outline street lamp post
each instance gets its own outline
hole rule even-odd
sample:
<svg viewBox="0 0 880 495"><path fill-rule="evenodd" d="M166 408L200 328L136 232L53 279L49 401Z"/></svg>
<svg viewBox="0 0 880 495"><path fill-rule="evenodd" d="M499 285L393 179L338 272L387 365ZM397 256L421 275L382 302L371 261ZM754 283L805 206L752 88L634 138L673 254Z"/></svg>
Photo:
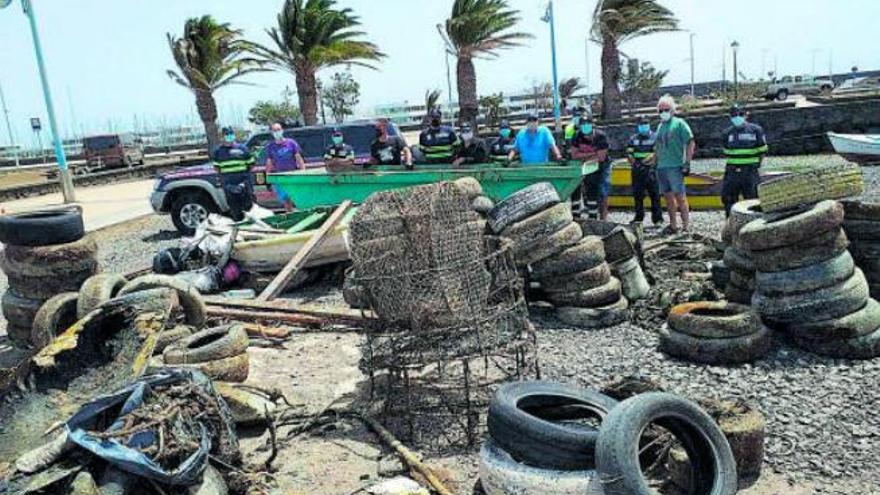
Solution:
<svg viewBox="0 0 880 495"><path fill-rule="evenodd" d="M691 32L689 36L690 60L690 88L691 96L695 98L695 70L694 47L694 41L695 33Z"/></svg>
<svg viewBox="0 0 880 495"><path fill-rule="evenodd" d="M733 41L731 44L733 54L734 90L734 99L738 99L738 66L737 55L738 49L740 45L737 41Z"/></svg>
<svg viewBox="0 0 880 495"><path fill-rule="evenodd" d="M547 8L542 20L550 25L551 49L552 66L553 84L554 110L555 129L557 133L561 130L561 117L559 95L559 89L557 65L556 52L555 27L553 0L549 0Z"/></svg>

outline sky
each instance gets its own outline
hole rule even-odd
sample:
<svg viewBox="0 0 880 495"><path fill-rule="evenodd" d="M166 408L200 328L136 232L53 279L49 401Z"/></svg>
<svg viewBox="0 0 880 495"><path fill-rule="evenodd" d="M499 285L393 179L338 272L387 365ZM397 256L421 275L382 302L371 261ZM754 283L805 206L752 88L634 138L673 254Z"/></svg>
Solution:
<svg viewBox="0 0 880 495"><path fill-rule="evenodd" d="M180 33L186 18L209 14L242 30L248 39L269 44L265 29L274 25L283 0L33 0L59 123L62 134L133 130L134 126L198 123L192 94L167 78L166 70L174 68L165 33ZM863 69L880 69L880 55L876 43L876 22L880 15L880 0L843 0L832 4L825 0L660 0L678 15L681 29L694 32L696 81L720 79L723 48L738 40L740 72L753 79L776 65L780 74L811 73L828 74L830 61L835 72L847 71L853 64ZM446 99L446 69L442 44L434 26L447 18L453 0L339 0L340 5L352 8L360 16L366 36L388 55L377 71L355 68L351 71L361 84L360 114L369 114L375 104L422 101L426 88L442 89ZM0 85L4 91L17 144L29 147L35 140L28 119L36 116L47 122L29 27L18 0L13 0L12 6L0 11ZM508 0L522 15L519 29L535 36L525 46L503 51L497 59L476 61L479 94L521 92L535 83L551 81L549 26L541 20L547 0ZM586 43L591 13L597 0L555 0L559 77L588 76L591 91L600 87L600 45ZM629 42L621 47L626 54L670 71L665 83L687 83L690 79L688 32L656 34ZM216 94L222 123L243 121L254 101L279 99L285 86L295 87L292 74L277 72L252 75L246 80L254 85L227 87ZM10 144L5 122L0 118L0 144ZM341 67L324 70L318 77L328 78Z"/></svg>

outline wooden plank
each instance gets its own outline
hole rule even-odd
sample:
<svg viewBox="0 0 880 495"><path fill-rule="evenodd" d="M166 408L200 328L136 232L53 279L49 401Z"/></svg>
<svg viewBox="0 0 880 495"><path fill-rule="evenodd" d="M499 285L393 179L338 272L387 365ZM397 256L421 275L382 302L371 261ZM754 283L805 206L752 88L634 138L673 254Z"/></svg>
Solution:
<svg viewBox="0 0 880 495"><path fill-rule="evenodd" d="M319 305L295 304L285 299L278 299L264 302L251 299L232 299L219 296L203 296L204 303L210 307L259 311L282 312L290 314L298 314L323 318L332 323L357 323L371 316L371 312L339 306L329 308Z"/></svg>
<svg viewBox="0 0 880 495"><path fill-rule="evenodd" d="M308 260L314 250L323 242L325 238L335 227L342 219L347 210L352 206L352 201L346 200L336 208L332 214L319 229L318 228L306 244L299 250L282 270L263 292L256 298L261 301L268 301L274 299L283 289Z"/></svg>

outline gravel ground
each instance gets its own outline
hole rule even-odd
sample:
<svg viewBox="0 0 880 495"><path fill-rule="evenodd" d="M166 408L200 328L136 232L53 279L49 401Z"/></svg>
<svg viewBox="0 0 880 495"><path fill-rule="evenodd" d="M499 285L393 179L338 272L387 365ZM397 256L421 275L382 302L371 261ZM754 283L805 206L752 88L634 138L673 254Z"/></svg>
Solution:
<svg viewBox="0 0 880 495"><path fill-rule="evenodd" d="M670 359L656 350L658 340L653 327L629 323L596 331L569 330L552 317L538 314L533 317L539 331L539 348L543 377L595 387L616 375L642 375L658 381L671 391L695 398L740 396L756 402L767 417L766 466L794 483L811 485L815 493L880 494L880 465L875 458L880 448L880 359L856 362L823 358L780 344L765 359L738 367L723 367L696 365ZM157 249L177 242L178 237L168 217L151 216L97 232L102 270L123 273L148 266ZM693 232L718 238L723 220L721 213L711 212L693 214ZM781 169L838 160L831 156L768 158L766 169ZM326 283L299 294L305 301L332 304L339 303L339 291ZM866 200L880 201L880 169L865 168ZM701 160L695 164L694 171L718 170L724 168L720 160ZM613 221L628 222L632 213L613 213ZM6 277L0 274L0 292L6 289Z"/></svg>

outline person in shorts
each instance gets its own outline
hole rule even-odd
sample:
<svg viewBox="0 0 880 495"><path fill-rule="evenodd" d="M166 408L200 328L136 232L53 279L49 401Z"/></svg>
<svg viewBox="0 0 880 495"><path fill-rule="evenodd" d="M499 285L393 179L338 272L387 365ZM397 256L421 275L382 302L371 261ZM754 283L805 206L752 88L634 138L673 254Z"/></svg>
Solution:
<svg viewBox="0 0 880 495"><path fill-rule="evenodd" d="M266 173L276 173L293 171L305 169L305 165L300 147L294 139L284 137L282 124L280 122L272 123L271 129L273 140L266 146L265 155ZM276 196L284 205L286 211L293 211L294 207L292 200L284 191L277 187L273 187Z"/></svg>
<svg viewBox="0 0 880 495"><path fill-rule="evenodd" d="M686 233L690 228L689 207L686 194L684 179L689 173L696 146L692 130L684 119L675 116L676 106L674 98L667 94L660 98L658 105L658 111L661 121L656 133L655 151L658 183L660 193L665 196L669 218L669 225L664 231L669 234L678 232L678 223L676 213L680 214L682 228Z"/></svg>

